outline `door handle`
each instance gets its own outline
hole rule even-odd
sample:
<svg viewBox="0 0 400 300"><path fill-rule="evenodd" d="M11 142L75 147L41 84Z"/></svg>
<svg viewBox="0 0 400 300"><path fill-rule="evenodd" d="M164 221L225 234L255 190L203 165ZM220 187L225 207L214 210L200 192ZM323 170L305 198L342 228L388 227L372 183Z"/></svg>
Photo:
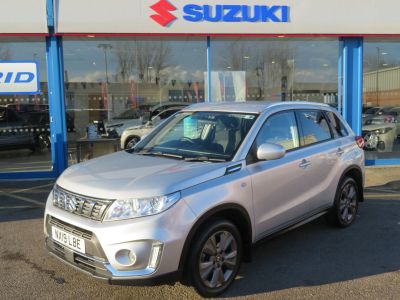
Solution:
<svg viewBox="0 0 400 300"><path fill-rule="evenodd" d="M300 168L304 169L308 167L310 164L311 166L311 162L306 160L307 159L303 159L299 165Z"/></svg>
<svg viewBox="0 0 400 300"><path fill-rule="evenodd" d="M338 156L342 156L344 154L344 150L342 148L338 148L338 151L337 149L336 153Z"/></svg>

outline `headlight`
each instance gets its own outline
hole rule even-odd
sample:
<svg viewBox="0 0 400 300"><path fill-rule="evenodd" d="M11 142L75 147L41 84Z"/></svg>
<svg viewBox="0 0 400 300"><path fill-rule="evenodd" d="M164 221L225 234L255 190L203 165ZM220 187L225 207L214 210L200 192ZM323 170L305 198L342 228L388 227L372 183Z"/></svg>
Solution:
<svg viewBox="0 0 400 300"><path fill-rule="evenodd" d="M166 210L176 203L181 197L180 192L177 192L172 194L164 196L160 196L148 198L137 199L115 200L108 210L104 219L104 221L110 221L128 219L152 215L160 213Z"/></svg>
<svg viewBox="0 0 400 300"><path fill-rule="evenodd" d="M375 131L376 134L384 134L392 130L394 128L388 127L386 128L382 128Z"/></svg>

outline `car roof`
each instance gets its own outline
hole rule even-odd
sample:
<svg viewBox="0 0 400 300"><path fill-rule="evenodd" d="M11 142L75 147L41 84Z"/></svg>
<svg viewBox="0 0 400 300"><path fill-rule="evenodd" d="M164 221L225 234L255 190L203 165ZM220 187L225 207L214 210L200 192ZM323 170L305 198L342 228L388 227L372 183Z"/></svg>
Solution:
<svg viewBox="0 0 400 300"><path fill-rule="evenodd" d="M157 104L151 107L151 110L155 110L161 108L159 107L168 106L187 106L193 103L182 102L174 101L166 101Z"/></svg>
<svg viewBox="0 0 400 300"><path fill-rule="evenodd" d="M306 106L310 108L321 109L332 109L329 105L321 103L308 102L302 101L286 101L281 102L271 101L248 101L246 102L212 102L195 104L188 107L182 109L182 111L218 111L229 112L252 113L262 113L267 109L273 107L278 107L283 106L287 108L297 108Z"/></svg>
<svg viewBox="0 0 400 300"><path fill-rule="evenodd" d="M156 116L157 116L165 112L170 111L178 111L182 109L182 108L181 106L177 106L175 107L170 107L159 112Z"/></svg>

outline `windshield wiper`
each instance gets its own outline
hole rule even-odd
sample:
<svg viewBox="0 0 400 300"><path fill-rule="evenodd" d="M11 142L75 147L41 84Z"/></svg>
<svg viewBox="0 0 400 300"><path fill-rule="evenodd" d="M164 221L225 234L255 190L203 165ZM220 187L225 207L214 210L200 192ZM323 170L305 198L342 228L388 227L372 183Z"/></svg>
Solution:
<svg viewBox="0 0 400 300"><path fill-rule="evenodd" d="M187 157L183 159L186 161L203 161L220 162L226 162L226 159L212 158L205 156L200 156L196 157Z"/></svg>
<svg viewBox="0 0 400 300"><path fill-rule="evenodd" d="M162 156L171 158L180 159L184 159L184 157L180 155L173 154L160 152L153 152L139 151L141 152L136 152L136 154L151 156Z"/></svg>

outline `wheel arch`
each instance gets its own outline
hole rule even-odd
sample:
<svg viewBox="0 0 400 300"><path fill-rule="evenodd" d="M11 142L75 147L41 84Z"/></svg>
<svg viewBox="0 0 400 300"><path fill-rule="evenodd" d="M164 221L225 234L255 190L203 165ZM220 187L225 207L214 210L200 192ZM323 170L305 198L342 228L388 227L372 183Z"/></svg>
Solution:
<svg viewBox="0 0 400 300"><path fill-rule="evenodd" d="M205 213L199 218L191 229L185 241L179 264L179 269L182 273L189 255L190 249L198 233L212 220L218 218L222 218L230 221L237 227L241 235L243 243L243 257L245 261L250 261L252 252L252 235L253 233L251 219L245 208L238 204L230 203L232 204L223 204L213 208Z"/></svg>
<svg viewBox="0 0 400 300"><path fill-rule="evenodd" d="M359 192L361 197L360 200L362 203L364 200L364 195L363 191L364 185L363 173L360 167L355 165L351 166L349 166L343 173L341 177L339 182L340 182L346 177L350 177L354 179L356 181Z"/></svg>
<svg viewBox="0 0 400 300"><path fill-rule="evenodd" d="M132 139L137 138L138 138L140 142L141 138L141 137L135 134L131 135L129 135L125 140L124 149L126 149L128 144Z"/></svg>

